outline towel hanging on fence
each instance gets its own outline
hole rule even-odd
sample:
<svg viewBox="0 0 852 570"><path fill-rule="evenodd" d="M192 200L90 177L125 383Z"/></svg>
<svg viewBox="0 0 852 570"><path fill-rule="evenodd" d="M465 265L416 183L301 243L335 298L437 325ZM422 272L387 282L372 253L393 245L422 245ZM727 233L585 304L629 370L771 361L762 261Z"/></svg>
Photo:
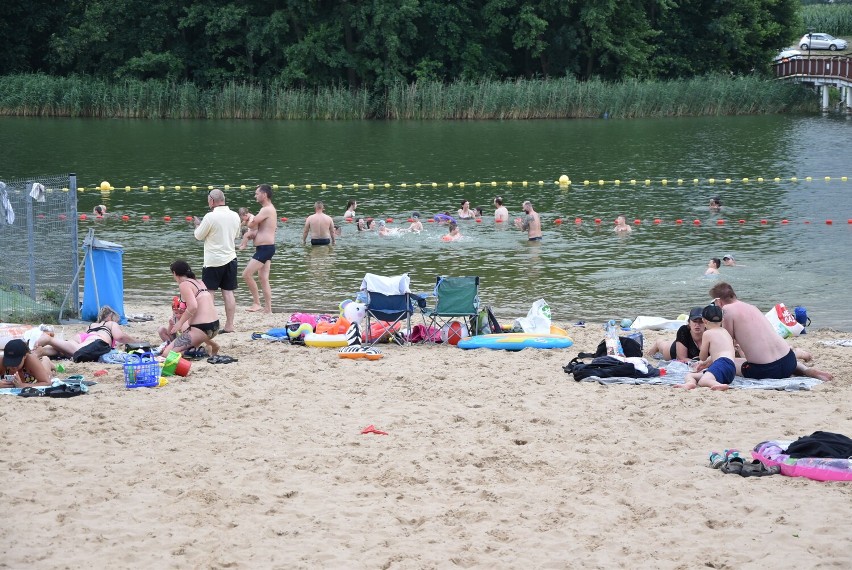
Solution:
<svg viewBox="0 0 852 570"><path fill-rule="evenodd" d="M15 220L15 215L10 201L8 195L6 188L6 184L0 181L0 206L5 212L5 217L7 224L12 225Z"/></svg>
<svg viewBox="0 0 852 570"><path fill-rule="evenodd" d="M38 202L45 202L45 187L40 183L33 183L32 188L30 194L31 197Z"/></svg>

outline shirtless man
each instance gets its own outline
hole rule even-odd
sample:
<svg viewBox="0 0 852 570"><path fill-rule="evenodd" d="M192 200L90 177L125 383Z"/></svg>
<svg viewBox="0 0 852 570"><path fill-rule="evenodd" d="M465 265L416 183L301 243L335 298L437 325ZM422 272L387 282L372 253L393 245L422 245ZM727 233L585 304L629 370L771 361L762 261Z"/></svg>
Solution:
<svg viewBox="0 0 852 570"><path fill-rule="evenodd" d="M323 245L335 245L334 225L332 218L324 213L324 204L319 201L315 203L315 213L306 219L302 237L302 243L305 244L310 233L312 246Z"/></svg>
<svg viewBox="0 0 852 570"><path fill-rule="evenodd" d="M495 218L495 223L501 223L509 221L509 213L507 209L503 204L503 200L501 196L497 196L494 200L495 212L494 216Z"/></svg>
<svg viewBox="0 0 852 570"><path fill-rule="evenodd" d="M252 296L253 304L246 310L250 312L256 312L262 309L264 313L272 313L271 298L271 287L269 281L271 265L271 260L275 252L275 243L277 227L277 212L271 201L272 189L268 184L261 184L256 188L255 199L261 206L260 210L248 223L249 230L255 232L254 239L255 253L248 263L242 275ZM264 297L264 306L260 305L258 286L253 277L257 272Z"/></svg>
<svg viewBox="0 0 852 570"><path fill-rule="evenodd" d="M533 242L541 241L542 235L540 219L538 213L534 211L530 201L525 201L523 204L523 209L526 214L524 218L517 218L514 225L518 228L528 232L528 241Z"/></svg>
<svg viewBox="0 0 852 570"><path fill-rule="evenodd" d="M632 232L632 228L626 222L625 216L618 216L616 220L615 225L614 231L617 233L628 233Z"/></svg>
<svg viewBox="0 0 852 570"><path fill-rule="evenodd" d="M710 291L710 295L714 300L716 305L723 308L724 314L723 326L739 346L746 358L735 358L736 370L737 374L751 379L787 378L795 374L816 378L828 382L834 378L830 373L807 367L798 363L794 351L776 332L764 314L756 307L739 300L730 284L720 281Z"/></svg>

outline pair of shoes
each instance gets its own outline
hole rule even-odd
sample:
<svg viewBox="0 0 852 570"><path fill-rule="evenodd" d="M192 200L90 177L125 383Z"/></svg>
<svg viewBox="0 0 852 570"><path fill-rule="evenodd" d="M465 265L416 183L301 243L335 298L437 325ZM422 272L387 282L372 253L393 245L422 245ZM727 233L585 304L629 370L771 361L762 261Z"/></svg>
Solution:
<svg viewBox="0 0 852 570"><path fill-rule="evenodd" d="M744 464L739 473L743 477L749 477L766 476L780 474L780 466L770 466L768 467L758 460L753 460L752 462Z"/></svg>
<svg viewBox="0 0 852 570"><path fill-rule="evenodd" d="M44 391L34 387L26 387L20 390L22 391L17 395L20 397L40 397L45 396Z"/></svg>
<svg viewBox="0 0 852 570"><path fill-rule="evenodd" d="M223 355L217 355L208 358L206 362L213 364L225 364L239 361L237 359L229 356Z"/></svg>
<svg viewBox="0 0 852 570"><path fill-rule="evenodd" d="M218 333L219 334L227 334L235 332L236 331L229 331L224 329L220 329Z"/></svg>
<svg viewBox="0 0 852 570"><path fill-rule="evenodd" d="M209 355L204 347L200 347L196 348L192 348L185 350L183 356L188 359L197 360L203 358L207 358Z"/></svg>
<svg viewBox="0 0 852 570"><path fill-rule="evenodd" d="M82 395L86 393L83 386L79 384L61 384L58 386L47 387L44 391L44 395L53 398L67 398Z"/></svg>
<svg viewBox="0 0 852 570"><path fill-rule="evenodd" d="M583 321L579 321L573 324L575 325L572 326L581 327L585 327L586 323Z"/></svg>

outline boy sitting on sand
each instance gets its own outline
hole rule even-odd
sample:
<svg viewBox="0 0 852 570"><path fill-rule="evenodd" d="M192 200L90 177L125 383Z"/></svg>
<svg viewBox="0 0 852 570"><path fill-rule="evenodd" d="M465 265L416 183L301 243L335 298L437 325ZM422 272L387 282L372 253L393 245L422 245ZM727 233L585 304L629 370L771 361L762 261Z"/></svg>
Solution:
<svg viewBox="0 0 852 570"><path fill-rule="evenodd" d="M722 326L723 312L721 308L714 305L709 305L702 310L702 317L706 328L703 334L699 358L701 359L696 368L696 372L688 374L684 383L675 386L680 388L693 389L697 386L709 387L714 390L727 390L736 373L736 366L734 362L735 350L732 337Z"/></svg>

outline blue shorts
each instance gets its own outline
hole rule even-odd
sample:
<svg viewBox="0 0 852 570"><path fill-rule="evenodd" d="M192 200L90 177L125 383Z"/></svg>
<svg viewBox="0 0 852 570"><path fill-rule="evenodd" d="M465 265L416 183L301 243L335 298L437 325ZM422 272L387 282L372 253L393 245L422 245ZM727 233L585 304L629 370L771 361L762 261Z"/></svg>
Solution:
<svg viewBox="0 0 852 570"><path fill-rule="evenodd" d="M721 384L730 384L734 379L736 372L736 367L734 362L730 358L722 357L723 358L716 359L705 371L713 374L717 382Z"/></svg>
<svg viewBox="0 0 852 570"><path fill-rule="evenodd" d="M276 249L275 245L259 245L255 247L255 252L252 258L262 263L267 263L265 262L270 261L274 254Z"/></svg>
<svg viewBox="0 0 852 570"><path fill-rule="evenodd" d="M787 355L771 363L763 364L758 364L746 362L742 364L741 368L743 377L754 379L780 379L792 377L797 365L797 360L792 348Z"/></svg>

